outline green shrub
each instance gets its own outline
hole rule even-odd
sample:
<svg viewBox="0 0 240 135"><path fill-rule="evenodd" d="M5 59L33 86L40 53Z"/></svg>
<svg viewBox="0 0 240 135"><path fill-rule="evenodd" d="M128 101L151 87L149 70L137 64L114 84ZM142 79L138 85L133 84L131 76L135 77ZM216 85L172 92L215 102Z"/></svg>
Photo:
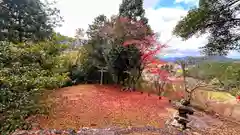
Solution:
<svg viewBox="0 0 240 135"><path fill-rule="evenodd" d="M61 87L65 84L68 79L68 74L63 61L59 57L63 50L64 50L65 46L57 44L50 42L43 42L36 44L14 44L1 42L0 45L0 110L0 135L8 134L18 128L28 128L24 120L27 117L32 114L41 113L42 107L38 102L43 90L48 89L53 89Z"/></svg>
<svg viewBox="0 0 240 135"><path fill-rule="evenodd" d="M236 88L232 88L234 89L230 90L230 94L234 96L239 96L240 94L240 89Z"/></svg>
<svg viewBox="0 0 240 135"><path fill-rule="evenodd" d="M101 76L98 68L96 63L94 63L96 59L94 58L90 55L92 53L86 48L90 45L83 45L85 46L81 46L75 50L68 51L63 54L62 57L68 59L67 64L69 75L70 80L67 82L66 86L76 85L76 84L95 83L100 83L100 80ZM115 82L112 79L112 74L111 74L108 72L104 72L103 79L103 83L106 84L111 84Z"/></svg>

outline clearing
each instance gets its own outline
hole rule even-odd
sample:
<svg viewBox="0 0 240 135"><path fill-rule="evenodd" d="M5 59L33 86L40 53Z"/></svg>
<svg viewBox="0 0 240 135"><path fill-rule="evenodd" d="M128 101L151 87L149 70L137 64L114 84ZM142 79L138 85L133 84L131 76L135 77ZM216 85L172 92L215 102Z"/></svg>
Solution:
<svg viewBox="0 0 240 135"><path fill-rule="evenodd" d="M160 101L158 96L152 95L149 96L147 93L133 92L121 92L119 87L94 85L77 85L79 86L68 87L57 90L48 95L46 102L51 105L50 114L46 116L35 116L29 119L32 122L44 129L65 130L71 129L78 130L84 127L95 128L93 129L116 127L127 129L130 127L144 127L140 130L150 130L145 127L153 127L164 130L165 123L172 115L175 110L171 106L167 98L162 98ZM201 112L197 112L192 118L192 126L194 129L198 129L198 134L207 135L239 135L240 129L240 125L233 122L218 119ZM137 132L133 128L133 133ZM151 132L145 134L150 134Z"/></svg>
<svg viewBox="0 0 240 135"><path fill-rule="evenodd" d="M166 119L171 115L170 111L172 111L170 104L166 98L158 99L158 96L150 95L149 97L147 93L142 94L139 92L121 92L118 87L111 86L89 85L79 85L77 86L69 87L58 90L50 94L48 100L53 103L51 109L49 116L37 116L34 121L39 124L41 128L60 129L68 129L66 128L78 129L82 127L90 127L99 128L113 126L127 127L128 126L146 126L163 127Z"/></svg>

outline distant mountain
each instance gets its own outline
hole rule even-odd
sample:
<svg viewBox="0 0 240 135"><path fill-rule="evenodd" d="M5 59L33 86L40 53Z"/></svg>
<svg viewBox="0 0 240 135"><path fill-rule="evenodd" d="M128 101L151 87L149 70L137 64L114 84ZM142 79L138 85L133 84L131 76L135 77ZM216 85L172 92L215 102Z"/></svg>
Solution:
<svg viewBox="0 0 240 135"><path fill-rule="evenodd" d="M175 62L179 60L183 60L188 58L186 57L166 57L164 58L159 58L162 60L169 62Z"/></svg>
<svg viewBox="0 0 240 135"><path fill-rule="evenodd" d="M230 58L223 56L210 56L202 57L204 56L200 57L193 57L191 56L193 58L201 60L201 59L205 58L205 60L212 61L240 61L240 59L236 59ZM187 57L171 57L159 58L161 59L168 62L175 62L179 60L185 60L189 58L190 56L185 56Z"/></svg>

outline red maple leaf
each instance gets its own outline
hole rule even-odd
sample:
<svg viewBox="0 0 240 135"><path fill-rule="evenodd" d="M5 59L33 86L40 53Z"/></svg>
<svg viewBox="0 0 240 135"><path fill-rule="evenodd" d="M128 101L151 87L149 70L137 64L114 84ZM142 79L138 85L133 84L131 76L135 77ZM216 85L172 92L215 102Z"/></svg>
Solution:
<svg viewBox="0 0 240 135"><path fill-rule="evenodd" d="M159 42L155 33L151 33L153 34L149 34L141 38L135 38L124 41L123 46L128 47L126 46L133 45L138 48L142 55L141 56L141 65L144 67L142 68L146 68L147 65L152 64L157 61L155 56L160 52L161 52L162 49L167 47L167 45L162 44ZM147 28L145 29L142 30L146 30L148 27L141 22L139 21L132 21L126 18L120 18L120 21L123 21L123 23L128 23L126 22L131 21L130 24L132 24L127 26L130 28L126 29L130 31L132 30L136 30L135 28L141 27L142 28ZM169 75L169 74L166 70L162 70L159 68L155 68L157 69L151 69L150 73L160 76L159 78L165 81L166 81ZM135 33L133 32L128 32L131 33ZM140 31L143 32L144 34L144 31ZM134 34L133 37L135 36Z"/></svg>
<svg viewBox="0 0 240 135"><path fill-rule="evenodd" d="M240 101L240 96L237 96L236 99Z"/></svg>

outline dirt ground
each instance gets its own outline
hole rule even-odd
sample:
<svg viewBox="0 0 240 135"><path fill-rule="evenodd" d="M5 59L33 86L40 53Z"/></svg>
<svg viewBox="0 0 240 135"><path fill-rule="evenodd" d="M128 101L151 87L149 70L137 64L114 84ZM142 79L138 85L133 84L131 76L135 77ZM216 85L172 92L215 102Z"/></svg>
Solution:
<svg viewBox="0 0 240 135"><path fill-rule="evenodd" d="M49 116L36 116L31 118L30 120L44 129L55 129L60 130L73 129L78 130L84 127L97 128L120 127L126 128L130 126L133 127L150 126L160 128L164 128L166 120L170 118L172 114L175 111L171 106L167 98L163 97L160 101L158 96L152 95L149 96L147 93L133 92L126 92L120 91L120 88L112 86L88 85L79 85L77 86L69 87L57 90L52 93L48 95L47 102L51 107ZM208 120L213 124L208 124L208 129L198 133L204 135L240 135L240 125L232 122L219 120L221 124L214 124L217 121L211 120L213 121ZM205 117L200 117L196 116L196 121L202 123L207 121Z"/></svg>
<svg viewBox="0 0 240 135"><path fill-rule="evenodd" d="M34 122L38 123L42 128L66 129L69 128L78 129L82 127L99 127L97 128L112 126L119 126L123 127L132 126L142 126L146 125L158 127L162 127L164 125L164 121L168 118L171 107L166 98L159 100L158 96L143 94L139 92L123 92L119 90L119 88L112 86L88 85L78 85L80 86L69 87L58 90L49 95L48 100L53 103L50 112L49 116L39 116L35 118Z"/></svg>

